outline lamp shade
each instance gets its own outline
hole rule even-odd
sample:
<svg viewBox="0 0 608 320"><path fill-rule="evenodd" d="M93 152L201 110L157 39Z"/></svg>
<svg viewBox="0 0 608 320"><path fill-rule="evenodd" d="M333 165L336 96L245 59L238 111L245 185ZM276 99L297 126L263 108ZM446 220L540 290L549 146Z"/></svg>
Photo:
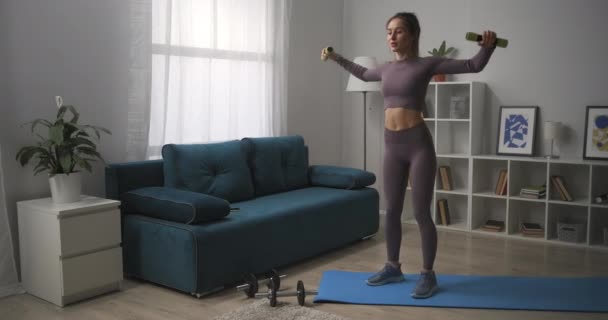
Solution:
<svg viewBox="0 0 608 320"><path fill-rule="evenodd" d="M351 74L348 80L346 91L366 92L373 91L380 91L380 81L370 82L365 82L357 78ZM374 57L361 56L363 57L356 57L353 62L362 66L369 69L377 68L377 63Z"/></svg>
<svg viewBox="0 0 608 320"><path fill-rule="evenodd" d="M557 139L559 135L561 124L560 122L550 121L545 121L544 124L543 130L545 139Z"/></svg>

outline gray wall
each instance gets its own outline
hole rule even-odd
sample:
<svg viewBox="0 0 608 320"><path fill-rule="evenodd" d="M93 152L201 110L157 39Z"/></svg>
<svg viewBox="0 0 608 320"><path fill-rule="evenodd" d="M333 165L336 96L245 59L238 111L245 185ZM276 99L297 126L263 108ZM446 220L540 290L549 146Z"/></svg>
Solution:
<svg viewBox="0 0 608 320"><path fill-rule="evenodd" d="M7 76L8 68L7 53L8 47L5 45L0 46L0 114L2 115L0 118L0 145L3 145L7 136L4 130L5 130L8 111L7 97L8 93L8 74ZM6 45L8 42L8 21L7 6L5 1L0 1L0 41Z"/></svg>
<svg viewBox="0 0 608 320"><path fill-rule="evenodd" d="M294 0L291 35L288 87L289 92L288 129L290 133L303 135L309 147L310 162L314 164L340 164L341 134L341 100L343 88L340 82L341 76L336 65L320 60L321 49L326 46L332 46L341 47L343 0Z"/></svg>
<svg viewBox="0 0 608 320"><path fill-rule="evenodd" d="M452 76L452 80L473 80L485 82L488 89L486 98L490 127L484 146L485 153L494 153L496 146L497 120L499 105L536 105L540 107L540 123L545 120L561 121L567 128L559 147L562 157L582 157L585 109L587 105L607 105L608 99L604 78L608 71L605 55L608 50L608 42L603 41L608 25L605 15L608 10L608 2L600 0L571 1L567 0L506 1L492 0L460 0L456 1L436 0L391 0L377 1L354 0L345 2L343 24L343 54L348 57L371 55L384 62L393 58L385 43L385 24L387 19L397 11L413 11L418 15L422 29L420 47L421 55L428 55L426 51L438 46L443 40L460 50L456 58L470 58L479 50L477 44L464 40L465 33L469 31L480 32L488 28L511 41L507 49L498 48L484 71L478 74ZM343 141L342 164L361 167L363 154L362 145L362 122L361 113L362 97L355 93L343 93ZM372 170L381 176L381 152L383 121L382 100L379 94L375 92L367 102L373 106L368 118L368 170ZM542 140L542 130L537 130L537 154L543 155L548 144Z"/></svg>
<svg viewBox="0 0 608 320"><path fill-rule="evenodd" d="M16 212L16 201L49 196L48 178L43 174L33 176L31 167L21 168L14 159L17 149L34 141L28 130L18 125L39 118L53 118L57 110L54 100L54 95L62 95L66 104L73 104L80 110L82 123L104 126L113 132L111 136L103 136L98 148L108 162L121 161L125 151L129 48L128 35L128 5L126 1L118 0L99 1L65 0L42 1L32 0L7 0L8 43L9 79L8 104L8 115L6 131L7 139L3 146L9 216L16 252L18 247ZM100 196L104 194L103 165L99 162L94 165L94 173L83 175L83 193Z"/></svg>
<svg viewBox="0 0 608 320"><path fill-rule="evenodd" d="M7 58L7 46L3 44L0 48L0 153L6 152L5 144L8 137L7 133L5 129L8 123L8 105L6 100L8 91L7 70L8 65ZM12 260L5 259L6 256L4 252L0 254L0 291L14 285L15 277L14 268L12 264ZM6 233L9 226L5 220L4 213L5 202L4 195L0 193L0 251L9 248L8 244L5 239L9 239ZM6 44L8 35L6 19L7 17L5 1L0 1L0 42ZM0 192L2 192L2 181L4 173L0 167ZM0 160L0 165L6 160L3 156Z"/></svg>

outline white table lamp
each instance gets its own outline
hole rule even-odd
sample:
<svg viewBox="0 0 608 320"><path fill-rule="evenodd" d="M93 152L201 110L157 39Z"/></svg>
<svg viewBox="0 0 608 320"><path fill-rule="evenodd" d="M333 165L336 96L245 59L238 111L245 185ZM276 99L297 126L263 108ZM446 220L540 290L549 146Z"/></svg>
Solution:
<svg viewBox="0 0 608 320"><path fill-rule="evenodd" d="M367 92L376 91L380 91L380 82L366 82L361 80L357 78L351 74L348 80L348 83L346 89L347 92L362 92L364 101L363 105L364 137L364 162L363 167L366 171L366 112L367 108L366 101L366 96ZM356 57L353 62L369 69L376 68L377 64L376 59L373 57L361 56L363 57Z"/></svg>
<svg viewBox="0 0 608 320"><path fill-rule="evenodd" d="M544 137L545 140L551 140L550 154L546 155L546 158L550 159L555 158L559 158L559 156L553 154L554 141L558 139L561 129L561 124L560 122L550 121L546 121L545 120L543 129Z"/></svg>

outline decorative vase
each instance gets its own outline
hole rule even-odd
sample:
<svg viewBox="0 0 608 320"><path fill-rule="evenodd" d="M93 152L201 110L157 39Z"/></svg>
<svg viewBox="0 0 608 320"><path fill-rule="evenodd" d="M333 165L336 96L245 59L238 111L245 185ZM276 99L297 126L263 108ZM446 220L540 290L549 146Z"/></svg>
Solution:
<svg viewBox="0 0 608 320"><path fill-rule="evenodd" d="M64 203L70 203L80 201L81 185L81 172L74 172L69 174L57 174L49 178L50 187L51 189L52 201L59 204Z"/></svg>

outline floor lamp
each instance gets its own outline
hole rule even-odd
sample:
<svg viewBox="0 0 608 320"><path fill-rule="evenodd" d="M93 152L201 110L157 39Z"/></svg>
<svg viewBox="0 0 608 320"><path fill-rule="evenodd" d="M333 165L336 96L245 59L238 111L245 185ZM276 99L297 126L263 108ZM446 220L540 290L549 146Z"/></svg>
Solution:
<svg viewBox="0 0 608 320"><path fill-rule="evenodd" d="M357 78L351 74L348 80L348 83L346 89L347 92L363 92L363 119L364 129L363 134L364 150L364 154L363 169L366 170L366 121L366 115L367 107L366 100L367 100L366 96L367 92L380 91L380 82L365 82ZM375 57L356 57L353 62L369 69L377 67L377 63Z"/></svg>

